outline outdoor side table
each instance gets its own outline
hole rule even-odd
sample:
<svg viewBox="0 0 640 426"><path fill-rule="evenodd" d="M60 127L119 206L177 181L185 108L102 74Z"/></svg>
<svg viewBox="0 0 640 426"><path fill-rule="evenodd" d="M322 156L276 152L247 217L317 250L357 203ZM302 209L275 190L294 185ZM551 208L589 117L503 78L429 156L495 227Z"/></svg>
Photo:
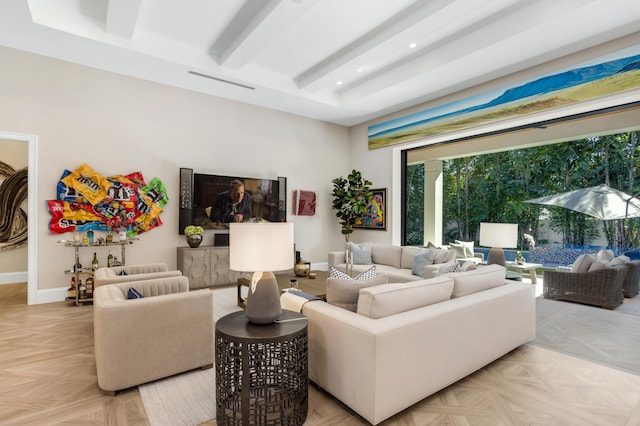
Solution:
<svg viewBox="0 0 640 426"><path fill-rule="evenodd" d="M218 425L302 425L306 419L308 407L308 381L307 336L308 322L303 315L284 309L277 322L267 325L257 325L249 322L243 310L225 316L217 321L215 334L216 348L215 360L216 374L216 420Z"/></svg>

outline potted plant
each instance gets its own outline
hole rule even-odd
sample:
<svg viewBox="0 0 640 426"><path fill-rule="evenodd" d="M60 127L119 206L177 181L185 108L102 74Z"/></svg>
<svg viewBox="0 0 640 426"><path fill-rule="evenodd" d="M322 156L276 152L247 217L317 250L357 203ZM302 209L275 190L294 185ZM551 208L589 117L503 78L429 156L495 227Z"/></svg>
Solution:
<svg viewBox="0 0 640 426"><path fill-rule="evenodd" d="M202 226L189 225L185 227L184 232L187 242L191 248L197 248L202 241L203 237L204 229Z"/></svg>
<svg viewBox="0 0 640 426"><path fill-rule="evenodd" d="M359 171L353 170L346 178L339 177L332 180L333 186L333 201L332 206L336 211L336 215L340 220L341 228L341 233L345 236L345 240L348 244L350 234L354 231L353 227L358 220L364 217L366 212L366 208L372 196L370 188L371 182L363 178Z"/></svg>

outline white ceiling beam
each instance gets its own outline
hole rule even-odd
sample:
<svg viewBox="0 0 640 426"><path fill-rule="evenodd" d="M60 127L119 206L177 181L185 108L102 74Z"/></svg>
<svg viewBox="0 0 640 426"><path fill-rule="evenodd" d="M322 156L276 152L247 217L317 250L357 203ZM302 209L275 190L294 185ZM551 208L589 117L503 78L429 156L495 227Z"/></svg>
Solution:
<svg viewBox="0 0 640 426"><path fill-rule="evenodd" d="M210 48L209 53L219 65L222 65L242 44L249 36L269 15L279 4L281 0L273 0L255 1L247 0L240 9Z"/></svg>
<svg viewBox="0 0 640 426"><path fill-rule="evenodd" d="M427 2L419 1L406 8L381 24L300 74L293 79L301 90L306 87L370 50L375 48L381 43L415 25L441 9L451 4L451 0L437 0Z"/></svg>
<svg viewBox="0 0 640 426"><path fill-rule="evenodd" d="M106 23L106 30L107 34L117 35L129 39L131 39L135 31L136 25L138 21L139 13L142 0L109 0Z"/></svg>

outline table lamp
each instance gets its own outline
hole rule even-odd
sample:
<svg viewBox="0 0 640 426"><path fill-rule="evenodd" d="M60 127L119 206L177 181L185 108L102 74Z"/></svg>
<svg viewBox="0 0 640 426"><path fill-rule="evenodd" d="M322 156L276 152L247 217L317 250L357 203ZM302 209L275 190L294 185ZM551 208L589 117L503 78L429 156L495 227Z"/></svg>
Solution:
<svg viewBox="0 0 640 426"><path fill-rule="evenodd" d="M246 272L253 272L246 302L245 314L250 321L255 324L270 324L281 315L280 292L273 271L287 270L293 267L293 254L294 240L293 223L229 223L230 270Z"/></svg>
<svg viewBox="0 0 640 426"><path fill-rule="evenodd" d="M516 248L518 237L518 224L500 223L488 223L482 222L480 225L480 238L479 245L487 247L491 247L490 251L488 255L487 264L498 264L506 267L506 262L503 248Z"/></svg>

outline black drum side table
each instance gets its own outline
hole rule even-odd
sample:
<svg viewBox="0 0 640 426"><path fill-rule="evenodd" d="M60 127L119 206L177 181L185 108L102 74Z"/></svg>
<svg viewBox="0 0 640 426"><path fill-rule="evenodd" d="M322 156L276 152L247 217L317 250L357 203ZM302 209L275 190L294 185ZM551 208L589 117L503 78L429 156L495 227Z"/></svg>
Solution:
<svg viewBox="0 0 640 426"><path fill-rule="evenodd" d="M283 425L300 426L306 421L308 406L308 397L307 320L303 315L284 309L276 323L267 325L256 325L249 322L242 310L223 317L217 321L215 334L216 348L215 362L216 370L216 420L218 425Z"/></svg>

